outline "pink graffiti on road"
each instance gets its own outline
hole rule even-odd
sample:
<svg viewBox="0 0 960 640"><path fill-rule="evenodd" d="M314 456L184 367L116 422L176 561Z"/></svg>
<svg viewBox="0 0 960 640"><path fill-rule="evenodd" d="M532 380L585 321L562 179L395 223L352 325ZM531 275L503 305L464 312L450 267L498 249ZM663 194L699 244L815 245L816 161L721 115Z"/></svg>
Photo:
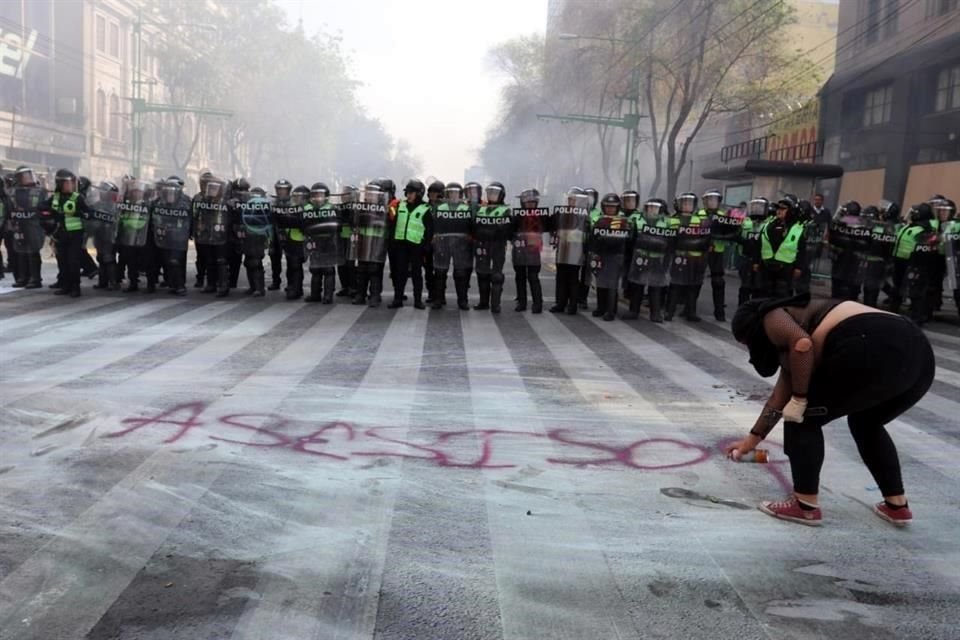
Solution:
<svg viewBox="0 0 960 640"><path fill-rule="evenodd" d="M105 436L111 438L124 437L139 431L168 433L162 444L175 444L196 431L212 441L258 448L285 449L298 454L342 462L359 458L398 458L424 460L439 467L479 469L507 469L519 466L508 459L510 452L518 449L542 451L543 462L555 465L613 467L617 466L644 471L666 470L702 464L711 456L711 448L672 438L646 438L627 443L600 442L586 438L568 429L554 428L542 433L510 429L430 430L416 429L415 433L425 435L427 441L413 441L400 434L408 429L386 425L362 427L345 421L334 421L318 424L271 413L251 413L208 415L206 402L192 402L175 406L156 415L128 418L121 421L125 428Z"/></svg>

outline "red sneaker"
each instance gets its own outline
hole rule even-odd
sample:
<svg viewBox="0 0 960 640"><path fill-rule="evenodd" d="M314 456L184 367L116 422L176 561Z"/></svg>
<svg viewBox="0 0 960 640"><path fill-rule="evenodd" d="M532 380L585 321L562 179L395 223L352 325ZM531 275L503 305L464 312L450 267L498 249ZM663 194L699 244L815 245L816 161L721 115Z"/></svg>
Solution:
<svg viewBox="0 0 960 640"><path fill-rule="evenodd" d="M904 507L900 509L892 509L887 505L885 501L881 501L874 506L874 512L882 519L898 527L905 527L912 519L912 513L908 507Z"/></svg>
<svg viewBox="0 0 960 640"><path fill-rule="evenodd" d="M768 501L760 503L759 510L771 516L781 519L791 521L810 526L821 526L822 513L819 508L808 510L802 509L796 497L792 496L782 501Z"/></svg>

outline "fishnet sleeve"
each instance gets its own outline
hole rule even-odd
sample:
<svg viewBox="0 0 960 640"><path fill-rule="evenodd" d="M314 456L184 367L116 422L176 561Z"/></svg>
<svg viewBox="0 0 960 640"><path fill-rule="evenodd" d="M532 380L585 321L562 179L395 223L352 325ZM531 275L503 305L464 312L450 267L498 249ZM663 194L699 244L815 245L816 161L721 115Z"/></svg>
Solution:
<svg viewBox="0 0 960 640"><path fill-rule="evenodd" d="M781 352L786 353L788 362L793 395L802 397L806 396L815 362L814 350L810 336L794 319L786 310L780 308L767 313L764 319L764 327L767 337ZM806 341L798 350L798 344L802 341Z"/></svg>

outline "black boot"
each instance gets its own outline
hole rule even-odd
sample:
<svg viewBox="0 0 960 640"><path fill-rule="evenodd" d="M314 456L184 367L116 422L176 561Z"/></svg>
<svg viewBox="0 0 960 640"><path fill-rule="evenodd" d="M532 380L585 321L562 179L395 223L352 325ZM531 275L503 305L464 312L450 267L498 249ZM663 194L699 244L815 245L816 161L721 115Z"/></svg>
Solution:
<svg viewBox="0 0 960 640"><path fill-rule="evenodd" d="M310 284L310 294L304 298L304 302L314 303L318 303L322 301L322 276L318 273L311 273Z"/></svg>
<svg viewBox="0 0 960 640"><path fill-rule="evenodd" d="M217 274L217 297L227 297L229 293L230 287L229 288L230 269L228 264L221 265L218 265Z"/></svg>
<svg viewBox="0 0 960 640"><path fill-rule="evenodd" d="M246 275L248 282L248 288L244 291L244 295L251 296L256 292L256 283L254 267L248 267L245 267Z"/></svg>
<svg viewBox="0 0 960 640"><path fill-rule="evenodd" d="M738 291L738 307L741 306L750 299L750 288L744 287L741 286Z"/></svg>
<svg viewBox="0 0 960 640"><path fill-rule="evenodd" d="M497 314L501 313L501 303L503 288L502 282L492 282L490 289L490 309L492 313ZM502 275L500 277L502 280Z"/></svg>
<svg viewBox="0 0 960 640"><path fill-rule="evenodd" d="M329 273L323 274L322 278L323 282L323 287L321 303L327 305L332 304L333 300L336 283L336 277L335 273L332 269Z"/></svg>
<svg viewBox="0 0 960 640"><path fill-rule="evenodd" d="M171 295L185 296L186 292L185 279L186 279L185 268L182 266L172 266L168 268L166 278L169 284Z"/></svg>
<svg viewBox="0 0 960 640"><path fill-rule="evenodd" d="M699 289L698 287L688 287L686 294L685 319L689 322L700 322L701 320L697 313L697 309Z"/></svg>
<svg viewBox="0 0 960 640"><path fill-rule="evenodd" d="M535 278L529 282L532 300L531 313L536 314L541 314L543 310L543 304L542 287L539 278Z"/></svg>
<svg viewBox="0 0 960 640"><path fill-rule="evenodd" d="M251 295L254 297L264 297L266 292L265 271L264 267L262 265L258 267L254 267L253 271L254 283L254 291Z"/></svg>
<svg viewBox="0 0 960 640"><path fill-rule="evenodd" d="M433 302L430 307L434 310L441 310L446 304L446 287L447 273L438 271L434 273Z"/></svg>
<svg viewBox="0 0 960 640"><path fill-rule="evenodd" d="M618 297L618 289L615 287L607 290L606 289L605 312L602 319L608 322L615 320L617 311Z"/></svg>
<svg viewBox="0 0 960 640"><path fill-rule="evenodd" d="M596 307L591 316L597 318L602 318L605 314L607 310L606 308L607 298L607 289L598 287L596 290Z"/></svg>
<svg viewBox="0 0 960 640"><path fill-rule="evenodd" d="M514 311L523 312L527 310L527 281L525 272L521 272L516 276L517 300L517 304Z"/></svg>
<svg viewBox="0 0 960 640"><path fill-rule="evenodd" d="M375 271L370 276L370 294L367 306L370 308L378 308L382 303L382 296L381 298L383 282L382 279L382 274Z"/></svg>
<svg viewBox="0 0 960 640"><path fill-rule="evenodd" d="M634 320L639 318L639 314L641 307L644 291L644 287L637 285L632 285L629 291L629 311L621 317L625 320Z"/></svg>
<svg viewBox="0 0 960 640"><path fill-rule="evenodd" d="M286 300L296 300L303 297L303 283L304 275L302 265L298 265L294 264L289 267L287 276L288 284L286 292Z"/></svg>
<svg viewBox="0 0 960 640"><path fill-rule="evenodd" d="M454 281L457 299L458 308L463 311L471 310L468 299L469 275L458 274L454 273Z"/></svg>
<svg viewBox="0 0 960 640"><path fill-rule="evenodd" d="M402 291L397 287L395 287L393 299L388 306L389 309L398 309L403 307L403 302L404 296Z"/></svg>
<svg viewBox="0 0 960 640"><path fill-rule="evenodd" d="M491 283L489 276L484 276L478 275L479 303L473 307L476 310L486 310L490 309Z"/></svg>
<svg viewBox="0 0 960 640"><path fill-rule="evenodd" d="M109 269L107 264L99 264L97 283L93 285L94 289L109 289Z"/></svg>
<svg viewBox="0 0 960 640"><path fill-rule="evenodd" d="M369 283L369 275L365 267L358 267L355 275L356 291L352 301L352 305L365 305L367 301L367 291Z"/></svg>
<svg viewBox="0 0 960 640"><path fill-rule="evenodd" d="M655 288L652 287L648 289L650 312L650 318L653 323L663 323L664 319L662 309L663 300L665 291L664 288L659 287Z"/></svg>
<svg viewBox="0 0 960 640"><path fill-rule="evenodd" d="M667 299L664 319L668 322L672 321L679 303L682 289L679 285L672 285L668 288L667 295Z"/></svg>
<svg viewBox="0 0 960 640"><path fill-rule="evenodd" d="M712 288L714 312L714 316L717 321L722 322L726 322L725 309L725 283L712 283Z"/></svg>

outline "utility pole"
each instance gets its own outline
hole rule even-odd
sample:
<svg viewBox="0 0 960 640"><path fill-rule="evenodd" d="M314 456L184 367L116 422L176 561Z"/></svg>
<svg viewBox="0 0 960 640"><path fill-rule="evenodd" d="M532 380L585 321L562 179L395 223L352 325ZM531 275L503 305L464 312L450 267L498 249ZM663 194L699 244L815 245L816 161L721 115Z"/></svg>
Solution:
<svg viewBox="0 0 960 640"><path fill-rule="evenodd" d="M629 112L618 118L584 114L570 114L561 116L549 114L537 114L537 120L556 120L562 123L579 122L610 126L626 130L627 137L623 170L623 180L624 190L633 189L634 171L634 166L636 162L636 142L639 135L639 124L641 119L648 117L640 114L639 106L640 100L641 77L639 64L632 69L629 92L627 96L622 96L620 100L627 100ZM613 43L621 43L636 44L637 41L597 36L583 36L575 34L560 34L560 39L565 40L587 39L594 40L601 40Z"/></svg>
<svg viewBox="0 0 960 640"><path fill-rule="evenodd" d="M188 113L229 118L234 115L232 111L221 109L204 108L200 107L149 102L143 97L142 86L152 82L142 80L142 56L143 24L146 22L142 15L142 9L139 9L133 27L136 57L134 68L131 105L132 143L132 176L140 177L142 166L143 129L142 116L148 113ZM211 25L207 25L187 23L163 23L148 21L152 24L163 27L182 26L190 26L209 29L216 29Z"/></svg>

